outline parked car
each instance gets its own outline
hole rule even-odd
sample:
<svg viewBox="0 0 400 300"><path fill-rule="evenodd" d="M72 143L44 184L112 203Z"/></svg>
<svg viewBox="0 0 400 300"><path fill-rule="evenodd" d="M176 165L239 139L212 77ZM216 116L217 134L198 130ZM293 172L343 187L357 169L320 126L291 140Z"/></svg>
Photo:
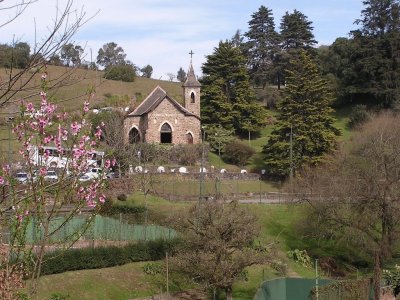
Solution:
<svg viewBox="0 0 400 300"><path fill-rule="evenodd" d="M29 178L28 173L24 172L18 172L15 177L18 182L23 184L27 182Z"/></svg>
<svg viewBox="0 0 400 300"><path fill-rule="evenodd" d="M90 168L88 172L84 173L78 180L82 182L87 181L98 178L102 172L102 169L100 168Z"/></svg>
<svg viewBox="0 0 400 300"><path fill-rule="evenodd" d="M44 180L50 182L54 182L58 180L58 176L56 172L51 170L48 170L45 176L44 175Z"/></svg>

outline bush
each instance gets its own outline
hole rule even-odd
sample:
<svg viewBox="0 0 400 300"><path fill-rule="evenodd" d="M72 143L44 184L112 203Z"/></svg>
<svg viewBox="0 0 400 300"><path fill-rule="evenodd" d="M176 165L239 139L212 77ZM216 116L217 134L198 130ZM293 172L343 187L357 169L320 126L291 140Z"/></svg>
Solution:
<svg viewBox="0 0 400 300"><path fill-rule="evenodd" d="M162 259L165 255L165 252L171 252L177 244L177 240L156 240L158 241L139 242L141 243L130 244L123 247L117 247L113 246L109 247L89 248L74 249L65 251L57 251L45 254L41 275L55 274L70 271L88 269L94 269L110 267L121 265L132 262L145 261L154 261Z"/></svg>
<svg viewBox="0 0 400 300"><path fill-rule="evenodd" d="M222 157L225 161L241 166L245 165L251 156L255 154L255 150L251 147L237 140L235 140L226 144L225 149L225 151Z"/></svg>
<svg viewBox="0 0 400 300"><path fill-rule="evenodd" d="M364 123L370 119L370 115L367 109L367 106L365 105L355 105L352 110L350 115L349 126L350 128L354 128Z"/></svg>
<svg viewBox="0 0 400 300"><path fill-rule="evenodd" d="M177 145L173 147L170 151L170 161L172 161L179 164L186 165L193 165L198 161L201 159L202 153L202 145L200 144L196 145L192 145L188 144L190 145ZM205 149L205 156L208 151L208 149Z"/></svg>
<svg viewBox="0 0 400 300"><path fill-rule="evenodd" d="M100 211L99 210L100 215L110 216L111 215L116 215L120 213L127 214L137 214L144 213L147 209L143 206L135 206L129 205L131 206L121 205L115 205L111 200L107 199L106 198L106 202L101 206ZM122 194L117 197L119 197L125 194ZM123 200L118 199L118 200L123 201L125 201ZM125 196L125 200L126 200L126 194Z"/></svg>
<svg viewBox="0 0 400 300"><path fill-rule="evenodd" d="M124 81L125 82L132 82L135 80L136 74L135 70L133 66L129 64L125 64L121 65L114 65L107 68L106 67L104 78L112 80Z"/></svg>

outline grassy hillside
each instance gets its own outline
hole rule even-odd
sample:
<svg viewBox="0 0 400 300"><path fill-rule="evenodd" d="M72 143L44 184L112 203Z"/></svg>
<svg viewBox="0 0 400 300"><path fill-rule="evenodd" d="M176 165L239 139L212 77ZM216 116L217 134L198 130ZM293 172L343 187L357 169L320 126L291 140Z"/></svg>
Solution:
<svg viewBox="0 0 400 300"><path fill-rule="evenodd" d="M33 94L38 91L36 87L40 84L41 74L45 71L48 73L49 95L54 97L55 101L59 103L60 107L64 107L68 111L73 111L80 107L85 99L87 99L86 93L90 89L94 88L95 94L92 105L108 106L105 102L107 98L105 95L117 96L122 97L127 96L129 100L136 98L137 103L143 100L158 84L164 89L174 98L179 101L183 100L181 84L176 82L172 82L153 79L138 77L132 83L103 79L103 71L97 71L54 66L49 66L44 70L34 76L24 91L19 93L14 99L14 103L18 103L18 98ZM4 69L0 69L0 78L6 78L8 75L8 70ZM14 104L2 109L8 112L17 107ZM25 78L32 75L33 74L26 74ZM32 99L38 100L36 96Z"/></svg>

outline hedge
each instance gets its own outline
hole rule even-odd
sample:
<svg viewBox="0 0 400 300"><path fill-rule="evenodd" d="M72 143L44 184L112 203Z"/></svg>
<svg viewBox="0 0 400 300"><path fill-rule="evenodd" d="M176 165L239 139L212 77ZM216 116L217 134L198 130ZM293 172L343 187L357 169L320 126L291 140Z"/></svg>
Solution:
<svg viewBox="0 0 400 300"><path fill-rule="evenodd" d="M43 261L41 275L46 275L60 273L68 271L103 268L121 265L132 262L145 261L153 261L162 259L167 251L171 253L179 240L157 240L155 241L141 242L120 247L112 246L107 247L89 248L74 249L62 251L56 251L46 254Z"/></svg>

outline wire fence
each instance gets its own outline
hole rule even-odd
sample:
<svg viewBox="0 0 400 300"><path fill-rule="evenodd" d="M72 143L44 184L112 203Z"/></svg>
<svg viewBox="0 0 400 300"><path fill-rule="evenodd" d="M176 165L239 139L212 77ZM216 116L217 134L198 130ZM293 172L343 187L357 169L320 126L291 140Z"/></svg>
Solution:
<svg viewBox="0 0 400 300"><path fill-rule="evenodd" d="M131 224L122 220L122 218L116 219L97 215L91 222L83 216L75 217L67 221L62 216L55 218L50 222L48 232L51 232L48 243L62 243L73 240L94 241L127 241L125 242L136 241L166 239L166 240L175 238L177 235L176 231L170 228L156 225L145 225ZM26 234L26 244L38 244L45 236L45 230L35 217L32 217L27 227ZM10 244L10 232L3 232L0 237L2 244Z"/></svg>

